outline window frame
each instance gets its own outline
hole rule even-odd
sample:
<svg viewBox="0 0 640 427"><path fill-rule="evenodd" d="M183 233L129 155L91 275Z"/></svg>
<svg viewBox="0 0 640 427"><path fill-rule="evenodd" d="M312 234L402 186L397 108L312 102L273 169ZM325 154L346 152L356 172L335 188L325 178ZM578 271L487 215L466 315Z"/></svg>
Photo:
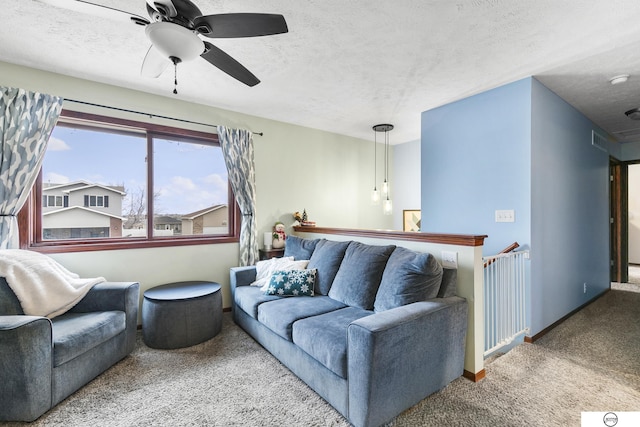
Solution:
<svg viewBox="0 0 640 427"><path fill-rule="evenodd" d="M182 236L167 236L157 237L153 236L153 215L147 215L147 236L134 238L71 239L50 241L42 239L42 196L43 182L42 169L40 169L38 176L26 202L18 215L18 224L20 232L20 247L44 253L59 253L85 251L117 250L142 248L235 243L239 241L241 215L230 182L228 188L229 223L227 235ZM132 134L146 136L147 153L151 152L153 138L170 138L171 140L220 146L217 134L144 122L73 111L63 109L57 125L68 125L72 127L106 131L118 134ZM147 155L148 161L146 166L147 182L147 194L153 194L154 177L153 168L153 156ZM147 212L153 212L153 197L147 197Z"/></svg>

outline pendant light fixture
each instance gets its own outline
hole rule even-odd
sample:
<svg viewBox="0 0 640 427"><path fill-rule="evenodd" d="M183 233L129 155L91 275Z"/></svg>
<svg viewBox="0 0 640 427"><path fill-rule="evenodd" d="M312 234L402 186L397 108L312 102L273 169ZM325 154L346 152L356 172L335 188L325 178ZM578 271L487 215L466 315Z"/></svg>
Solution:
<svg viewBox="0 0 640 427"><path fill-rule="evenodd" d="M389 151L389 141L388 132L393 130L394 126L390 124L380 124L373 126L374 132L384 132L385 156L385 168L384 179L382 187L383 207L383 214L387 215L391 215L393 212L392 200L390 198L390 192L388 175Z"/></svg>

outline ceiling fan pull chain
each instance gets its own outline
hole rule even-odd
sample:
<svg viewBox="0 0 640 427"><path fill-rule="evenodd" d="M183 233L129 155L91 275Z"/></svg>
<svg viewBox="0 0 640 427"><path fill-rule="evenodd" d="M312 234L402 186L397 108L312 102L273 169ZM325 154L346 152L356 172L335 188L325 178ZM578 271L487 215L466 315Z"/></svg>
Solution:
<svg viewBox="0 0 640 427"><path fill-rule="evenodd" d="M177 91L177 84L178 86L177 77L177 63L174 63L174 88L173 93L175 94L179 93Z"/></svg>
<svg viewBox="0 0 640 427"><path fill-rule="evenodd" d="M177 89L178 82L177 79L177 66L181 61L181 59L173 56L170 57L170 58L174 65L174 88L173 92L174 94L178 94Z"/></svg>

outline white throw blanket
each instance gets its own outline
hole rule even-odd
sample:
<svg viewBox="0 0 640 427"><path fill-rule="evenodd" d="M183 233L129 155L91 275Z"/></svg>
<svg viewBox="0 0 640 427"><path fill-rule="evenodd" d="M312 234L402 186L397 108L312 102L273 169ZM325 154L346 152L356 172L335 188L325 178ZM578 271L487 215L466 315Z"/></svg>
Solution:
<svg viewBox="0 0 640 427"><path fill-rule="evenodd" d="M18 299L26 315L44 316L52 318L66 312L80 301L95 284L106 281L103 277L93 278L81 278L76 274L71 272L51 258L36 252L16 249L0 250L0 277L4 277Z"/></svg>

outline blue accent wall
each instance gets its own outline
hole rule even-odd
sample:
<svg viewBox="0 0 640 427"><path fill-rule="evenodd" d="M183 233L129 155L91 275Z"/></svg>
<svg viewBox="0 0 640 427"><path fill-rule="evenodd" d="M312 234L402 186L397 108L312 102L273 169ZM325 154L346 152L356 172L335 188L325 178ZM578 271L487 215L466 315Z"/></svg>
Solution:
<svg viewBox="0 0 640 427"><path fill-rule="evenodd" d="M529 318L533 336L609 288L609 203L608 154L591 145L591 132L596 126L574 108L533 78L527 78L423 113L421 143L421 202L423 231L474 234L487 234L484 250L485 255L494 254L515 241L531 251L528 298ZM495 210L515 210L515 223L495 223ZM582 291L587 283L587 293Z"/></svg>
<svg viewBox="0 0 640 427"><path fill-rule="evenodd" d="M532 329L535 334L590 300L610 287L609 247L609 154L591 145L592 130L599 130L593 123L567 103L533 78L532 83L532 150L531 154L532 174L531 198L532 202L531 243L531 311ZM584 283L588 285L584 294Z"/></svg>
<svg viewBox="0 0 640 427"><path fill-rule="evenodd" d="M429 232L488 234L484 249L485 255L495 254L515 241L528 246L530 239L530 199L531 79L525 79L422 113L421 186L422 231ZM495 210L515 210L515 223L495 223Z"/></svg>

